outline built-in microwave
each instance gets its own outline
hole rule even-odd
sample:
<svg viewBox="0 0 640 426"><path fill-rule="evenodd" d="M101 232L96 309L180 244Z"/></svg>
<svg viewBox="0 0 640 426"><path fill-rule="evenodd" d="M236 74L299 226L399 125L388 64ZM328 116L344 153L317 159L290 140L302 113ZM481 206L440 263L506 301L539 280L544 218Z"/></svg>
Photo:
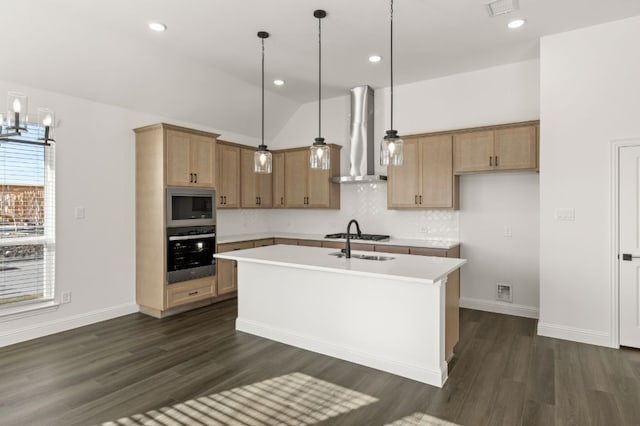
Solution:
<svg viewBox="0 0 640 426"><path fill-rule="evenodd" d="M203 226L212 226L216 224L215 191L206 189L178 188L167 188L167 207L166 224L167 228L178 227Z"/></svg>

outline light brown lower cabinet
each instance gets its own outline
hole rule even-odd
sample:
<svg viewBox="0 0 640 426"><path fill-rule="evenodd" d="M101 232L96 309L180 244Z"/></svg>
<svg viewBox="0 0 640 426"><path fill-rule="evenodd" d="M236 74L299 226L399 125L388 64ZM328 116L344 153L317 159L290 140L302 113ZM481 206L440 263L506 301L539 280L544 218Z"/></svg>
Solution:
<svg viewBox="0 0 640 426"><path fill-rule="evenodd" d="M233 292L237 290L237 262L235 261L224 259L217 259L216 265L217 279L217 290L219 295L221 295ZM243 242L220 244L217 247L217 252L220 253L231 251L253 248L255 243L252 241L245 241Z"/></svg>
<svg viewBox="0 0 640 426"><path fill-rule="evenodd" d="M167 307L172 308L181 305L215 297L216 295L215 277L207 277L200 279L192 280L181 283L169 284L166 289L167 295Z"/></svg>
<svg viewBox="0 0 640 426"><path fill-rule="evenodd" d="M352 250L367 251L374 251L374 244L352 243L350 245ZM322 241L322 247L329 248L341 249L345 249L345 242L341 241L340 242L336 241Z"/></svg>

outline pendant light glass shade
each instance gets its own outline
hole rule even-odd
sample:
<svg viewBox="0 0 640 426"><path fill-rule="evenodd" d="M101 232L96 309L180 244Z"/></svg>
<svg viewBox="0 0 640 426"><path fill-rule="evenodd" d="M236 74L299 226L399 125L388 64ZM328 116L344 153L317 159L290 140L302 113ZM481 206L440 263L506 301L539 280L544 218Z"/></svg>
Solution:
<svg viewBox="0 0 640 426"><path fill-rule="evenodd" d="M272 173L272 152L268 151L266 145L260 145L257 150L254 154L254 172L267 174Z"/></svg>
<svg viewBox="0 0 640 426"><path fill-rule="evenodd" d="M321 80L321 20L327 15L325 10L315 10L313 16L318 19L318 47L319 45L318 55L318 135L310 149L310 168L326 170L330 169L330 148L325 142L321 135Z"/></svg>
<svg viewBox="0 0 640 426"><path fill-rule="evenodd" d="M330 147L325 143L323 138L316 138L316 141L310 149L310 167L313 169L321 169L326 170L330 169Z"/></svg>
<svg viewBox="0 0 640 426"><path fill-rule="evenodd" d="M397 131L393 129L393 110L394 106L393 89L393 0L391 0L390 3L390 83L390 121L391 129L386 131L386 134L381 142L380 149L380 164L383 166L387 166L391 165L396 166L401 166L403 163L403 140L398 136Z"/></svg>
<svg viewBox="0 0 640 426"><path fill-rule="evenodd" d="M261 72L262 86L261 125L262 123L261 143L254 154L254 173L267 174L272 173L272 153L267 148L264 142L264 113L265 109L264 96L265 92L264 85L264 40L269 37L269 32L261 31L256 35L261 39L262 51L262 67Z"/></svg>
<svg viewBox="0 0 640 426"><path fill-rule="evenodd" d="M393 165L394 166L399 166L403 164L403 140L397 135L397 131L393 130L388 130L386 135L381 143L380 161L383 166Z"/></svg>

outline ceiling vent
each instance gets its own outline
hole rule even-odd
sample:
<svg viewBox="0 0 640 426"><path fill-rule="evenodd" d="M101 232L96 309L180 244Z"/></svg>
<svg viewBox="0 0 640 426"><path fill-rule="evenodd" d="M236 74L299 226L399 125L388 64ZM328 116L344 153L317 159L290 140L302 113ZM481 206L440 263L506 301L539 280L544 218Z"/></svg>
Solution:
<svg viewBox="0 0 640 426"><path fill-rule="evenodd" d="M500 15L507 14L519 10L518 0L495 0L486 4L487 11L490 17L494 17Z"/></svg>

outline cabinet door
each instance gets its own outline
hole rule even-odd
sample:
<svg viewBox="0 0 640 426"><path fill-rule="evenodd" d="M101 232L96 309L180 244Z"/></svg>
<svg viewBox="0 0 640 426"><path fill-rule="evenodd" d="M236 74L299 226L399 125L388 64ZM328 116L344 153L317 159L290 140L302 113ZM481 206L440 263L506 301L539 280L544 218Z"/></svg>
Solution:
<svg viewBox="0 0 640 426"><path fill-rule="evenodd" d="M309 167L308 172L308 207L317 208L327 208L331 206L331 170L313 169Z"/></svg>
<svg viewBox="0 0 640 426"><path fill-rule="evenodd" d="M309 165L309 150L300 150L298 151L289 151L285 153L285 206L291 208L300 208L307 207L307 199L308 177L310 168Z"/></svg>
<svg viewBox="0 0 640 426"><path fill-rule="evenodd" d="M275 208L285 208L285 153L273 153L272 172L272 194L273 198L272 205Z"/></svg>
<svg viewBox="0 0 640 426"><path fill-rule="evenodd" d="M241 155L241 192L240 190L241 198L241 208L255 208L259 207L257 181L258 175L254 171L254 151L249 149L240 149Z"/></svg>
<svg viewBox="0 0 640 426"><path fill-rule="evenodd" d="M229 145L217 144L217 159L217 208L238 208L240 205L239 192L240 194L240 149Z"/></svg>
<svg viewBox="0 0 640 426"><path fill-rule="evenodd" d="M461 173L493 170L493 149L494 131L479 131L454 135L454 173Z"/></svg>
<svg viewBox="0 0 640 426"><path fill-rule="evenodd" d="M223 259L217 259L217 291L218 295L222 295L237 290L236 277L236 262L231 260Z"/></svg>
<svg viewBox="0 0 640 426"><path fill-rule="evenodd" d="M256 174L256 180L258 199L258 204L260 208L271 208L273 205L273 197L272 184L273 174Z"/></svg>
<svg viewBox="0 0 640 426"><path fill-rule="evenodd" d="M191 153L191 173L195 173L192 186L215 188L215 140L211 138L199 135L192 135L190 147Z"/></svg>
<svg viewBox="0 0 640 426"><path fill-rule="evenodd" d="M170 130L166 132L166 182L168 186L191 186L193 181L191 167L191 156L190 152L191 134Z"/></svg>
<svg viewBox="0 0 640 426"><path fill-rule="evenodd" d="M420 154L421 164L420 168L421 182L421 190L419 200L420 207L425 208L454 208L453 161L452 135L445 135L422 138L420 138Z"/></svg>
<svg viewBox="0 0 640 426"><path fill-rule="evenodd" d="M495 154L494 165L497 170L511 170L536 169L537 165L537 147L536 126L523 126L496 130L495 135L494 150Z"/></svg>
<svg viewBox="0 0 640 426"><path fill-rule="evenodd" d="M387 168L388 180L387 199L388 208L415 208L419 207L418 203L420 192L419 175L420 166L419 143L418 138L407 138L404 140L403 155L403 162L402 166L390 166Z"/></svg>

